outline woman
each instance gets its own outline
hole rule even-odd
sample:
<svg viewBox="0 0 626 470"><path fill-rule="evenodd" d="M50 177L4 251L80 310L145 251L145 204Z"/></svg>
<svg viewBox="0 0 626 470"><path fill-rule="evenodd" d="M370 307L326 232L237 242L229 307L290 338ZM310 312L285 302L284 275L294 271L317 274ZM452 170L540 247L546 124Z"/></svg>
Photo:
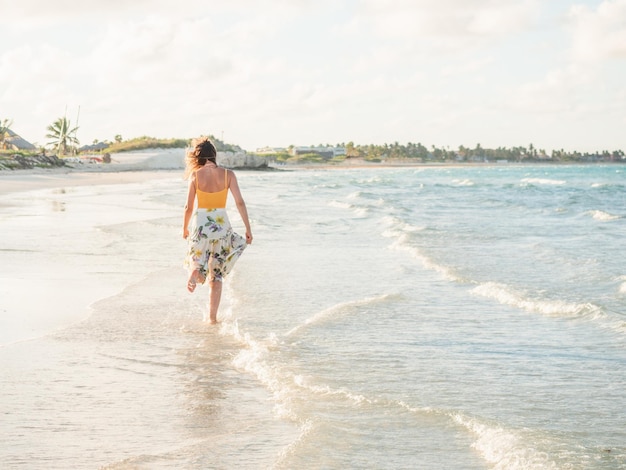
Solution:
<svg viewBox="0 0 626 470"><path fill-rule="evenodd" d="M223 279L229 272L245 248L253 239L245 203L241 194L234 171L218 167L216 160L216 148L208 138L200 138L192 141L192 149L186 153L186 161L185 178L189 180L188 194L184 212L183 237L189 241L189 247L185 262L190 272L187 287L190 292L194 291L198 283L203 284L208 278L210 289L209 316L211 323L217 323L217 313L221 297ZM235 200L237 208L246 229L245 238L233 232L225 209L229 188ZM197 200L197 208L194 213L194 207Z"/></svg>

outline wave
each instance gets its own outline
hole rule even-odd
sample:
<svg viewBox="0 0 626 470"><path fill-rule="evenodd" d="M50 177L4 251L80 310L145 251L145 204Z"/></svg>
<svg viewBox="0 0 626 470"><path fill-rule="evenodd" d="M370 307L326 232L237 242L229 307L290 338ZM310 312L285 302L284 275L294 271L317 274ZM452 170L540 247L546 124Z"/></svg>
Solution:
<svg viewBox="0 0 626 470"><path fill-rule="evenodd" d="M589 215L594 219L600 221L609 221L616 220L622 218L621 216L608 213L601 210L593 210L585 213L585 214Z"/></svg>
<svg viewBox="0 0 626 470"><path fill-rule="evenodd" d="M408 235L406 233L398 236L396 240L390 245L390 248L395 250L402 251L409 253L411 257L421 262L422 265L427 269L432 270L438 273L448 280L458 282L464 282L464 279L457 274L456 273L453 268L442 265L437 263L426 255L421 252L418 248L411 246L407 243ZM384 234L389 234L389 232L385 232Z"/></svg>
<svg viewBox="0 0 626 470"><path fill-rule="evenodd" d="M302 376L298 375L294 379L295 384L301 388L309 391L315 394L330 397L335 397L339 396L348 400L354 404L359 405L364 403L373 404L377 403L379 400L367 398L363 395L351 392L349 390L341 389L334 389L326 385L321 386L308 384Z"/></svg>
<svg viewBox="0 0 626 470"><path fill-rule="evenodd" d="M575 468L571 465L563 464L560 459L551 458L552 452L542 451L537 444L539 444L547 450L562 447L560 443L556 442L544 433L540 436L532 436L530 430L514 431L476 418L472 418L460 413L450 414L454 421L474 435L476 439L472 446L481 456L487 462L492 465L492 469L497 470L538 469Z"/></svg>
<svg viewBox="0 0 626 470"><path fill-rule="evenodd" d="M523 183L529 184L546 185L562 185L566 184L566 180L559 180L544 178L524 178L520 181Z"/></svg>
<svg viewBox="0 0 626 470"><path fill-rule="evenodd" d="M486 282L479 285L471 290L471 293L496 300L500 303L506 305L513 306L532 313L539 313L547 316L568 317L580 317L581 315L593 313L599 310L599 307L589 303L582 304L565 302L563 301L530 299L506 285L493 282Z"/></svg>
<svg viewBox="0 0 626 470"><path fill-rule="evenodd" d="M465 282L452 268L439 264L429 257L416 247L411 245L410 240L410 235L419 232L424 231L427 227L413 225L405 222L397 217L388 216L383 218L383 222L388 228L382 231L382 237L395 239L388 247L394 250L407 252L413 258L419 261L425 268L436 272L442 275L447 280L459 282Z"/></svg>
<svg viewBox="0 0 626 470"><path fill-rule="evenodd" d="M618 289L619 294L626 294L626 275L622 275L624 276L619 276L617 279L618 282L622 282L621 283Z"/></svg>
<svg viewBox="0 0 626 470"><path fill-rule="evenodd" d="M369 185L378 185L383 182L383 179L379 176L372 176L374 177L356 179L355 182L356 184Z"/></svg>
<svg viewBox="0 0 626 470"><path fill-rule="evenodd" d="M493 282L486 282L474 287L470 292L477 295L495 300L502 304L517 308L525 311L551 317L556 317L585 320L595 322L604 328L608 328L623 334L626 333L626 322L622 320L611 317L600 307L592 303L574 303L560 300L532 299L506 285Z"/></svg>
<svg viewBox="0 0 626 470"><path fill-rule="evenodd" d="M285 417L299 426L291 442L277 456L272 468L283 468L294 456L298 456L300 449L319 428L316 416L300 416L298 403L329 399L329 404L347 404L358 412L388 413L393 410L408 412L422 419L428 416L435 420L431 423L439 429L457 425L467 432L471 439L471 446L492 469L512 470L538 468L575 468L575 463L590 458L597 458L600 449L577 447L575 451L571 444L563 441L560 437L543 430L531 429L511 429L501 424L456 410L426 407L414 407L400 400L372 396L342 387L337 388L324 384L316 384L301 375L293 374L272 359L273 348L281 346L277 335L270 335L266 340L260 341L240 330L237 320L222 324L221 333L232 336L240 341L243 347L233 360L233 364L239 369L251 373L273 394L279 419ZM322 321L335 313L374 302L385 301L392 296L385 295L338 304L315 315L286 335L291 334L306 325ZM485 284L479 288L500 292L504 291L515 297L507 287L493 284L489 286Z"/></svg>
<svg viewBox="0 0 626 470"><path fill-rule="evenodd" d="M361 218L365 218L367 215L369 211L367 208L363 207L357 207L359 208L354 208L354 212L357 216Z"/></svg>
<svg viewBox="0 0 626 470"><path fill-rule="evenodd" d="M299 427L299 433L291 444L290 444L279 453L277 460L273 463L272 468L281 468L286 465L289 458L293 455L297 453L298 448L306 439L314 428L313 421L307 420Z"/></svg>
<svg viewBox="0 0 626 470"><path fill-rule="evenodd" d="M363 218L367 215L369 211L368 207L359 206L354 204L344 202L335 200L333 200L328 203L329 208L330 207L347 210L351 210L357 217ZM382 205L382 202L375 204L376 205Z"/></svg>
<svg viewBox="0 0 626 470"><path fill-rule="evenodd" d="M468 179L455 179L452 181L455 185L460 186L474 186L475 184L472 180Z"/></svg>
<svg viewBox="0 0 626 470"><path fill-rule="evenodd" d="M351 204L335 200L328 202L328 204L329 206L334 208L345 209L349 209L353 207Z"/></svg>
<svg viewBox="0 0 626 470"><path fill-rule="evenodd" d="M267 342L258 341L249 334L240 330L237 320L230 322L224 322L221 327L220 334L230 336L240 342L244 347L237 353L232 362L237 369L242 370L256 377L265 388L272 393L275 405L274 411L278 417L287 419L293 422L301 422L298 416L291 408L290 398L293 394L293 390L289 385L289 380L283 374L278 366L273 366L267 361L270 351L270 345L276 344L276 336L270 336Z"/></svg>
<svg viewBox="0 0 626 470"><path fill-rule="evenodd" d="M293 328L283 336L287 337L291 336L312 324L320 324L328 320L335 318L341 314L354 309L383 302L395 297L391 294L385 294L383 295L357 300L342 302L319 312L308 318L301 324Z"/></svg>
<svg viewBox="0 0 626 470"><path fill-rule="evenodd" d="M327 386L311 385L300 381L299 385L306 390L325 397L340 397L352 401L355 405L360 406L364 404L379 407L384 413L394 408L418 416L430 416L441 420L440 426L449 427L446 423L451 421L460 426L476 438L471 446L479 453L482 459L492 465L494 469L505 469L509 470L539 468L556 468L556 462L549 458L547 453L537 449L537 441L543 445L546 441L548 436L541 436L541 439L532 439L505 428L496 424L492 424L478 418L471 418L458 411L412 406L403 401L368 397L341 389L334 389Z"/></svg>
<svg viewBox="0 0 626 470"><path fill-rule="evenodd" d="M390 216L383 217L383 222L390 228L383 232L383 236L389 238L396 237L405 233L413 233L423 231L426 227L422 226L418 226L410 224L398 218Z"/></svg>
<svg viewBox="0 0 626 470"><path fill-rule="evenodd" d="M565 450L569 445L543 431L529 429L517 430L508 429L496 423L477 417L471 417L459 411L426 407L414 407L401 400L369 397L343 389L337 389L324 385L310 385L303 378L298 378L297 383L300 387L316 395L329 398L337 397L348 400L356 406L374 406L387 413L394 408L420 417L420 420L427 416L437 420L439 426L448 428L450 422L460 426L474 437L472 445L482 459L491 465L493 469L522 470L540 468L574 468L568 461L579 461L584 457ZM560 452L553 451L561 448Z"/></svg>

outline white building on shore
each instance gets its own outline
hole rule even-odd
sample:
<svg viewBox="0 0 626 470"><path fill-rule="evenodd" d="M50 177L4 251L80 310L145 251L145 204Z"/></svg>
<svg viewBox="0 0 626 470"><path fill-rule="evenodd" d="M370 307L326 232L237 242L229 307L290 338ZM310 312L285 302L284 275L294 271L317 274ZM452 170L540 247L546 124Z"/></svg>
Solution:
<svg viewBox="0 0 626 470"><path fill-rule="evenodd" d="M290 149L290 154L295 156L300 155L313 153L318 154L327 159L330 159L341 155L345 155L346 151L345 147L323 146L297 146Z"/></svg>

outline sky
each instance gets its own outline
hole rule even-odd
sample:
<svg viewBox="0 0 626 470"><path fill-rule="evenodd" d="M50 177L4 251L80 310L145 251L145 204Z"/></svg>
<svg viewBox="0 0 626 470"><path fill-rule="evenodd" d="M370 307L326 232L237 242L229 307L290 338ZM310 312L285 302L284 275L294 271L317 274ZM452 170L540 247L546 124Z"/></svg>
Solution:
<svg viewBox="0 0 626 470"><path fill-rule="evenodd" d="M12 129L31 143L47 144L46 128L63 115L80 128L76 134L81 143L138 137L187 138L209 134L250 151L263 147L286 147L290 145L415 143L453 149L461 146L490 148L534 145L535 149L579 151L626 150L626 0L227 0L18 0L0 0L0 118L13 121Z"/></svg>

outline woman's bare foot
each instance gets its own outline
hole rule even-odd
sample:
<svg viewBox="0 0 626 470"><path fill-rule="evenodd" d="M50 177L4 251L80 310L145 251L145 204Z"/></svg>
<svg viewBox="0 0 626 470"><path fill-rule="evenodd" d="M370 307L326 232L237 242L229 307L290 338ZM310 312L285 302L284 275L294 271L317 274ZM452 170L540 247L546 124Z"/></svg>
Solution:
<svg viewBox="0 0 626 470"><path fill-rule="evenodd" d="M211 325L216 325L220 322L216 319L218 318L211 318L209 313L208 312L203 315L203 322L204 322Z"/></svg>
<svg viewBox="0 0 626 470"><path fill-rule="evenodd" d="M205 280L205 278L196 268L191 274L188 280L187 287L188 291L192 293L194 292L197 285L197 283L203 284Z"/></svg>

